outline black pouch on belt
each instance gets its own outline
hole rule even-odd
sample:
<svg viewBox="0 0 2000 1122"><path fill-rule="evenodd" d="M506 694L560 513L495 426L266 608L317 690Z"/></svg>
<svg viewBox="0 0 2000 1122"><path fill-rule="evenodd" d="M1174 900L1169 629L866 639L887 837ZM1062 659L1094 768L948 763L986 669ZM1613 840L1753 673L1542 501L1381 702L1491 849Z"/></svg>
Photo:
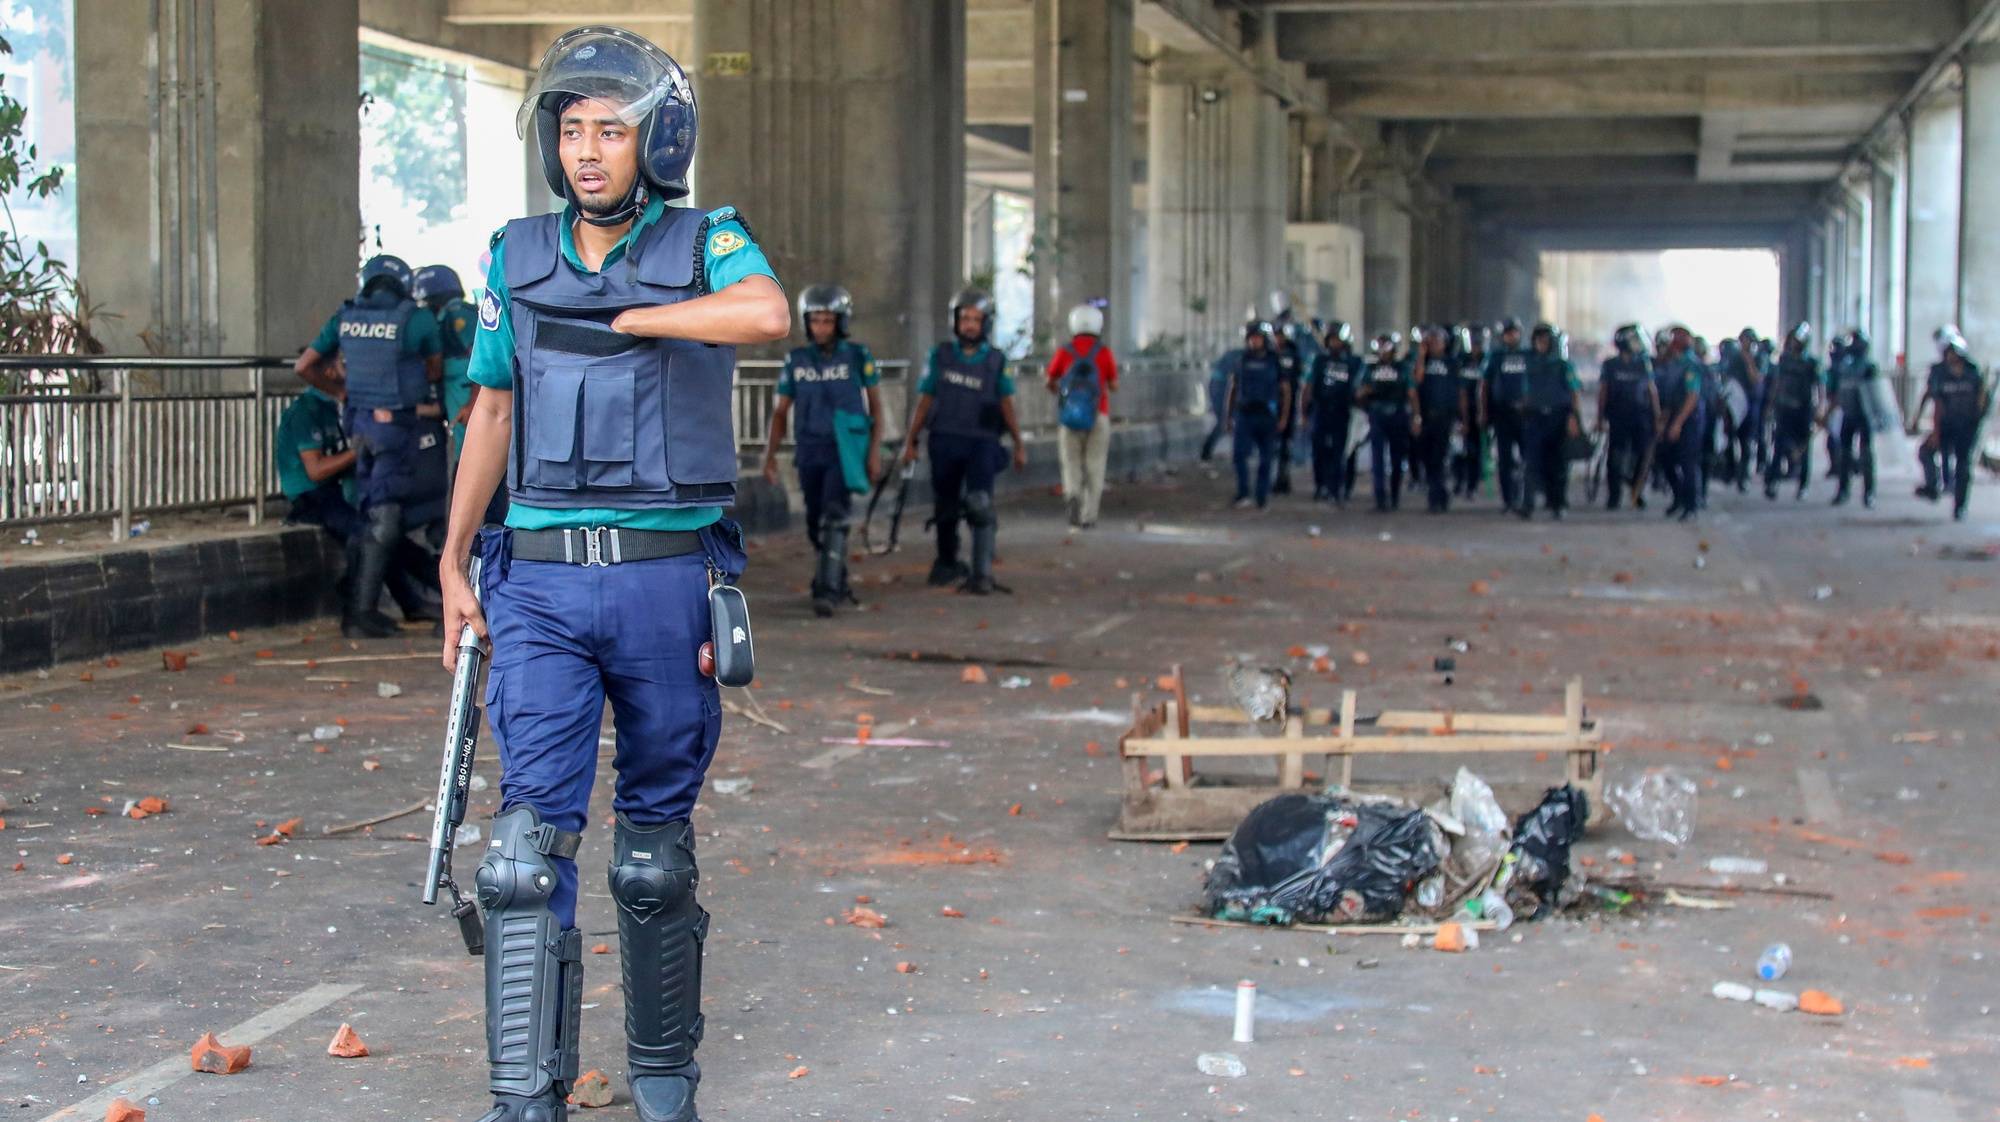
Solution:
<svg viewBox="0 0 2000 1122"><path fill-rule="evenodd" d="M720 573L712 572L709 594L712 622L711 646L714 677L721 686L748 687L755 678L753 643L747 600L741 589L723 582Z"/></svg>

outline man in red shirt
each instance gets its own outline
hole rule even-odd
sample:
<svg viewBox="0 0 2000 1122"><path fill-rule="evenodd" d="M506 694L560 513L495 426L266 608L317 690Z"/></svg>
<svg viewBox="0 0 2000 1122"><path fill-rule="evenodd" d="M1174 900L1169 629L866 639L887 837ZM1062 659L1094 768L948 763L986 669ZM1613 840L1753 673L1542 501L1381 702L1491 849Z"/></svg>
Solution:
<svg viewBox="0 0 2000 1122"><path fill-rule="evenodd" d="M1095 303L1076 306L1068 316L1073 339L1054 356L1047 371L1048 390L1058 398L1061 473L1070 526L1087 530L1096 524L1104 483L1110 436L1109 396L1116 384L1116 363L1112 351L1101 339L1105 314Z"/></svg>

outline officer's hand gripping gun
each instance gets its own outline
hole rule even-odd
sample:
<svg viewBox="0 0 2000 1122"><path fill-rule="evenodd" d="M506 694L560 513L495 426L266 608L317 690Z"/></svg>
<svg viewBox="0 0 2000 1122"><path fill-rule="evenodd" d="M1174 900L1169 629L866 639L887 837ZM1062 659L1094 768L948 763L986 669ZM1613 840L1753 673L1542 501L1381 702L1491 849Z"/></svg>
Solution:
<svg viewBox="0 0 2000 1122"><path fill-rule="evenodd" d="M483 955L483 925L474 901L464 896L451 873L454 839L466 813L482 711L478 701L479 681L486 655L471 624L463 624L458 639L458 655L451 694L444 753L437 789L429 857L422 896L424 905L436 905L441 887L448 890L452 901L451 913L458 922L469 955ZM480 560L473 559L468 576L476 598L479 586Z"/></svg>

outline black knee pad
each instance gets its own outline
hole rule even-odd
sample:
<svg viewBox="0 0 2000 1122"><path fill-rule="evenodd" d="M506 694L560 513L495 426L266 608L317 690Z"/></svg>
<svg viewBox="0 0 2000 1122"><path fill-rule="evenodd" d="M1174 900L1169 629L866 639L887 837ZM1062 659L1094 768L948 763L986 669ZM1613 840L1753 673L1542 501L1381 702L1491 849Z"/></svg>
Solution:
<svg viewBox="0 0 2000 1122"><path fill-rule="evenodd" d="M634 825L620 815L617 828L617 851L608 873L611 893L621 910L644 922L658 915L677 910L693 898L698 879L690 824L684 820L648 827Z"/></svg>
<svg viewBox="0 0 2000 1122"><path fill-rule="evenodd" d="M367 534L372 543L385 547L393 547L403 535L403 506L398 503L380 503L370 507L367 517Z"/></svg>
<svg viewBox="0 0 2000 1122"><path fill-rule="evenodd" d="M610 890L618 906L627 1030L628 1072L634 1076L673 1075L699 1080L694 1054L705 1027L700 1008L703 945L709 920L694 898L699 879L691 824L682 819L655 826L638 826L620 815L617 823L615 855L609 870Z"/></svg>

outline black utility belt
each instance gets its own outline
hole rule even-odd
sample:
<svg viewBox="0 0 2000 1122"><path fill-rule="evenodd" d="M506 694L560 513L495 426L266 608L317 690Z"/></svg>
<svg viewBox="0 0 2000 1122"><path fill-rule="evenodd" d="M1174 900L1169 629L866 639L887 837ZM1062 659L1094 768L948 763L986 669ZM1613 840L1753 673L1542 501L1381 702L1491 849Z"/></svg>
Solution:
<svg viewBox="0 0 2000 1122"><path fill-rule="evenodd" d="M704 548L698 531L654 531L605 526L512 531L510 552L513 560L566 563L587 566L601 566L674 557L703 552Z"/></svg>

